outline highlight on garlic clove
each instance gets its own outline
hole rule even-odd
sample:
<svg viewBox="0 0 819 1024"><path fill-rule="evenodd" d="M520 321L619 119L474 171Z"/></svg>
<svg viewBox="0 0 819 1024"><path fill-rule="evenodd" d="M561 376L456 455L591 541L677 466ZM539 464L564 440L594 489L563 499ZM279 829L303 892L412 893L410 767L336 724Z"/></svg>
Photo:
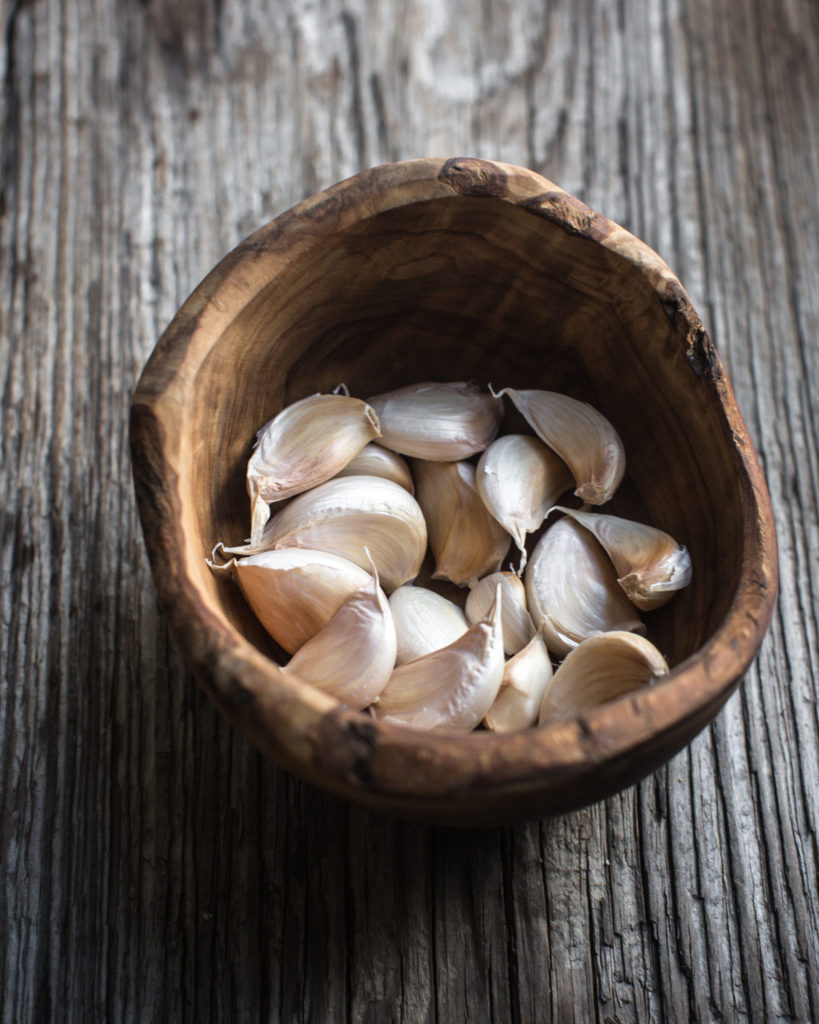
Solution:
<svg viewBox="0 0 819 1024"><path fill-rule="evenodd" d="M664 605L676 591L688 585L692 575L691 559L687 549L668 534L656 528L611 515L555 506L556 510L562 511L592 533L608 553L618 576L618 582L632 602L644 612Z"/></svg>
<svg viewBox="0 0 819 1024"><path fill-rule="evenodd" d="M396 665L400 665L449 645L463 635L470 625L462 609L443 596L425 587L406 583L392 593L389 600L395 626L397 641Z"/></svg>
<svg viewBox="0 0 819 1024"><path fill-rule="evenodd" d="M585 502L594 505L603 504L611 498L621 481L625 471L625 450L619 435L611 423L599 412L588 404L556 392L507 388L499 392L497 396L508 395L512 401L544 443L554 450L569 467L576 482L575 494Z"/></svg>
<svg viewBox="0 0 819 1024"><path fill-rule="evenodd" d="M360 475L376 476L388 479L407 490L410 494L414 494L414 484L408 464L400 455L374 442L370 442L342 469L334 475L338 477Z"/></svg>
<svg viewBox="0 0 819 1024"><path fill-rule="evenodd" d="M585 640L569 654L555 672L544 692L538 719L540 726L551 720L570 718L655 682L669 673L668 665L659 650L649 640L630 632L614 631L597 635Z"/></svg>
<svg viewBox="0 0 819 1024"><path fill-rule="evenodd" d="M380 444L401 454L432 461L457 461L483 450L497 435L503 411L502 403L491 394L468 382L424 382L403 387L368 399L368 403L376 412L382 433Z"/></svg>
<svg viewBox="0 0 819 1024"><path fill-rule="evenodd" d="M571 471L559 456L536 437L518 434L508 434L495 439L481 456L476 469L476 487L490 513L512 536L521 553L520 572L524 568L526 561L526 535L540 528L550 507L574 483Z"/></svg>
<svg viewBox="0 0 819 1024"><path fill-rule="evenodd" d="M475 467L469 462L433 462L417 460L411 464L416 483L416 497L426 520L430 547L435 560L435 571L432 578L449 580L458 585L466 585L489 573L499 570L511 544L511 537L488 511L475 487Z"/></svg>
<svg viewBox="0 0 819 1024"><path fill-rule="evenodd" d="M251 501L251 546L258 546L265 525L270 515L269 504L305 491L331 478L349 462L361 449L381 433L376 414L364 401L341 394L317 394L303 399L288 406L261 428L247 468L247 488Z"/></svg>
<svg viewBox="0 0 819 1024"><path fill-rule="evenodd" d="M498 693L504 668L501 616L502 597L498 587L495 601L489 614L447 647L406 663L396 668L382 693L371 709L376 718L420 729L468 732L475 728L487 713Z"/></svg>
<svg viewBox="0 0 819 1024"><path fill-rule="evenodd" d="M536 633L536 629L527 608L526 592L523 582L518 574L507 571L498 571L485 576L473 584L465 604L466 619L473 624L485 616L494 601L497 585L501 586L503 598L502 603L502 624L505 654L514 655L524 648Z"/></svg>
<svg viewBox="0 0 819 1024"><path fill-rule="evenodd" d="M383 690L394 668L396 652L396 633L389 604L375 574L370 581L347 598L326 625L297 651L282 671L329 694L353 709L362 710L374 701Z"/></svg>
<svg viewBox="0 0 819 1024"><path fill-rule="evenodd" d="M620 586L608 555L592 534L570 518L563 518L551 525L538 542L526 569L525 580L528 608L550 651L561 657L587 638L599 632L622 630L644 633L645 629L637 610L628 599Z"/></svg>
<svg viewBox="0 0 819 1024"><path fill-rule="evenodd" d="M387 593L416 576L425 555L427 543L427 528L421 508L415 498L402 487L384 478L369 476L351 476L333 479L293 499L271 519L263 533L262 545L269 549L300 547L329 551L346 558L365 569L371 564L365 549L369 551Z"/></svg>
<svg viewBox="0 0 819 1024"><path fill-rule="evenodd" d="M233 577L250 607L271 637L287 652L292 654L317 633L324 628L346 599L369 582L371 574L347 559L324 551L291 548L257 553L244 558L232 558L221 566L208 559L207 564L216 575L225 574Z"/></svg>
<svg viewBox="0 0 819 1024"><path fill-rule="evenodd" d="M540 635L535 635L524 648L506 662L499 692L484 719L486 727L498 733L524 729L536 723L545 689L554 672L547 649Z"/></svg>

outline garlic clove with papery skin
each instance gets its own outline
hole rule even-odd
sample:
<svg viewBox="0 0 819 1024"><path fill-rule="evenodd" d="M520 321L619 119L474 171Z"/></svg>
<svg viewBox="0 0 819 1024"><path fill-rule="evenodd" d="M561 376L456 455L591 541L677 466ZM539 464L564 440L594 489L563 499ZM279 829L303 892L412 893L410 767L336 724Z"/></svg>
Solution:
<svg viewBox="0 0 819 1024"><path fill-rule="evenodd" d="M532 637L528 644L506 662L499 692L484 719L484 724L494 732L507 732L527 728L536 722L545 689L554 672L543 638L539 634Z"/></svg>
<svg viewBox="0 0 819 1024"><path fill-rule="evenodd" d="M504 640L504 650L507 655L514 655L527 645L537 631L528 610L525 588L520 576L513 572L499 571L485 576L473 584L465 604L466 618L473 624L485 616L494 601L497 585L501 586L503 596L502 607L502 624Z"/></svg>
<svg viewBox="0 0 819 1024"><path fill-rule="evenodd" d="M411 494L414 494L414 484L408 464L399 454L371 441L345 466L335 475L336 477L361 475L382 477L388 479L401 486Z"/></svg>
<svg viewBox="0 0 819 1024"><path fill-rule="evenodd" d="M394 590L389 600L395 626L397 641L396 666L447 646L463 635L468 629L470 624L461 608L443 596L427 588L408 583Z"/></svg>

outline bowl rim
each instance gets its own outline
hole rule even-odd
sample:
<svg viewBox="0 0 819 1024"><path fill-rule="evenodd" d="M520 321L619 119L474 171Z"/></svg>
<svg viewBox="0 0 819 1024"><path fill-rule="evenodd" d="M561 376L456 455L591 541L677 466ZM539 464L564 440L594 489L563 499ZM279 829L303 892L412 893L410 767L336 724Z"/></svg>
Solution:
<svg viewBox="0 0 819 1024"><path fill-rule="evenodd" d="M537 173L510 164L467 157L442 157L383 164L352 176L300 202L249 236L215 266L180 308L149 357L133 395L131 410L131 452L138 507L159 600L187 663L214 702L257 747L295 773L333 793L402 816L455 824L482 824L544 816L587 804L642 778L684 746L713 717L735 689L758 650L771 619L778 589L777 547L770 499L759 462L718 354L676 275L649 246ZM293 680L245 639L196 583L182 525L180 483L186 471L179 433L185 422L185 405L197 370L239 311L298 256L355 222L408 204L461 195L507 202L603 246L632 264L657 292L669 316L683 329L689 363L715 393L732 446L740 489L743 530L740 582L724 620L705 644L656 685L594 709L577 718L518 733L423 733L338 706L332 699Z"/></svg>

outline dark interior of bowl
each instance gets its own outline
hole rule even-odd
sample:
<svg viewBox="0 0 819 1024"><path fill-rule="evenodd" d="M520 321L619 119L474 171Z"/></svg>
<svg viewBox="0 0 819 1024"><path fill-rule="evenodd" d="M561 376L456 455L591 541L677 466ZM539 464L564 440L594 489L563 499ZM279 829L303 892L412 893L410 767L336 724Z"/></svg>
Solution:
<svg viewBox="0 0 819 1024"><path fill-rule="evenodd" d="M611 503L601 509L657 525L688 546L694 567L692 584L662 609L646 614L649 635L675 666L695 652L720 625L737 590L741 568L741 500L733 446L711 384L687 351L686 326L632 262L602 245L525 209L496 199L455 196L398 207L319 240L275 277L235 318L198 372L192 434L196 439L191 477L198 487L197 522L203 558L217 540L241 543L249 528L244 472L256 429L286 404L344 382L353 396L366 397L412 381L472 379L485 386L553 389L590 402L610 419L622 437L627 455L627 476ZM231 581L206 577L233 623L279 663L285 658L255 623Z"/></svg>

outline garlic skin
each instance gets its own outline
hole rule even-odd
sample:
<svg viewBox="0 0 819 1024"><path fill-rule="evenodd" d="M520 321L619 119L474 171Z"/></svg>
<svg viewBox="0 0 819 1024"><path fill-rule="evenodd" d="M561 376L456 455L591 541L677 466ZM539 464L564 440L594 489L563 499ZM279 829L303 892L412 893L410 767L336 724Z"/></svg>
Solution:
<svg viewBox="0 0 819 1024"><path fill-rule="evenodd" d="M557 520L541 537L526 568L525 583L529 610L550 651L561 657L566 655L583 640L597 633L611 630L645 632L645 628L634 605L630 602L619 585L609 557L594 537L571 518Z"/></svg>
<svg viewBox="0 0 819 1024"><path fill-rule="evenodd" d="M380 443L393 451L420 459L451 462L463 459L486 448L497 434L503 411L502 403L494 396L467 382L427 382L410 385L372 397L367 401L378 417L382 434Z"/></svg>
<svg viewBox="0 0 819 1024"><path fill-rule="evenodd" d="M396 649L396 635L389 604L375 574L367 584L348 597L325 626L298 650L282 671L288 675L295 677L335 697L344 704L356 710L363 710L376 699L386 685L394 668Z"/></svg>
<svg viewBox="0 0 819 1024"><path fill-rule="evenodd" d="M499 396L507 394L543 442L557 453L570 469L576 482L575 494L585 502L594 505L603 504L611 498L621 481L625 471L625 450L619 435L611 423L598 411L586 403L555 392L535 390L517 390L509 388L500 391Z"/></svg>
<svg viewBox="0 0 819 1024"><path fill-rule="evenodd" d="M502 592L502 622L504 649L507 655L515 655L527 645L537 632L527 608L526 594L523 582L517 573L501 571L492 573L474 583L466 600L465 611L469 623L474 624L486 615L494 600L497 586L500 585Z"/></svg>
<svg viewBox="0 0 819 1024"><path fill-rule="evenodd" d="M420 729L468 732L475 728L490 708L499 690L504 668L501 620L501 595L499 590L489 615L447 647L397 667L372 709L376 718Z"/></svg>
<svg viewBox="0 0 819 1024"><path fill-rule="evenodd" d="M551 720L571 718L616 698L651 684L668 674L668 665L659 650L645 638L630 632L615 631L588 638L572 651L561 664L546 687L539 711L538 722L540 726Z"/></svg>
<svg viewBox="0 0 819 1024"><path fill-rule="evenodd" d="M490 514L475 487L475 468L468 462L435 462L416 460L411 464L416 483L416 495L426 521L430 547L435 559L435 571L432 578L449 580L458 585L467 585L490 572L498 571L511 543L511 537Z"/></svg>
<svg viewBox="0 0 819 1024"><path fill-rule="evenodd" d="M573 483L573 477L567 465L553 451L537 438L519 434L509 434L497 438L482 454L476 469L476 487L490 513L512 536L521 553L520 572L524 568L527 556L525 546L527 534L540 528L550 507Z"/></svg>
<svg viewBox="0 0 819 1024"><path fill-rule="evenodd" d="M389 602L393 617L397 640L396 665L400 665L450 645L467 631L470 624L464 612L450 600L427 588L407 583L395 590L390 597Z"/></svg>
<svg viewBox="0 0 819 1024"><path fill-rule="evenodd" d="M247 488L251 501L251 546L258 547L264 526L270 516L269 503L296 495L328 480L340 470L366 445L381 434L376 414L364 401L339 394L316 394L289 405L260 429L247 469Z"/></svg>
<svg viewBox="0 0 819 1024"><path fill-rule="evenodd" d="M292 654L328 624L346 599L369 583L370 573L341 556L322 551L291 548L257 553L241 559L232 558L223 565L207 562L213 573L231 575L239 586L247 602L268 633L287 652Z"/></svg>
<svg viewBox="0 0 819 1024"><path fill-rule="evenodd" d="M400 455L374 442L370 442L342 469L334 477L361 475L376 476L391 480L402 487L414 496L414 484L408 464Z"/></svg>
<svg viewBox="0 0 819 1024"><path fill-rule="evenodd" d="M367 548L387 593L416 576L423 560L427 544L427 528L419 503L401 486L383 478L370 476L351 476L332 479L295 498L270 520L263 533L262 546L267 549L298 547L330 551L366 569L370 566Z"/></svg>
<svg viewBox="0 0 819 1024"><path fill-rule="evenodd" d="M495 732L499 733L528 728L537 721L544 691L553 674L553 668L545 645L540 635L535 635L523 649L506 662L499 692L484 720L486 727Z"/></svg>
<svg viewBox="0 0 819 1024"><path fill-rule="evenodd" d="M692 574L691 560L687 549L668 534L656 528L607 514L595 513L555 506L556 510L562 511L592 533L607 552L618 575L618 582L632 602L643 611L655 609L667 603L676 591L689 585Z"/></svg>

